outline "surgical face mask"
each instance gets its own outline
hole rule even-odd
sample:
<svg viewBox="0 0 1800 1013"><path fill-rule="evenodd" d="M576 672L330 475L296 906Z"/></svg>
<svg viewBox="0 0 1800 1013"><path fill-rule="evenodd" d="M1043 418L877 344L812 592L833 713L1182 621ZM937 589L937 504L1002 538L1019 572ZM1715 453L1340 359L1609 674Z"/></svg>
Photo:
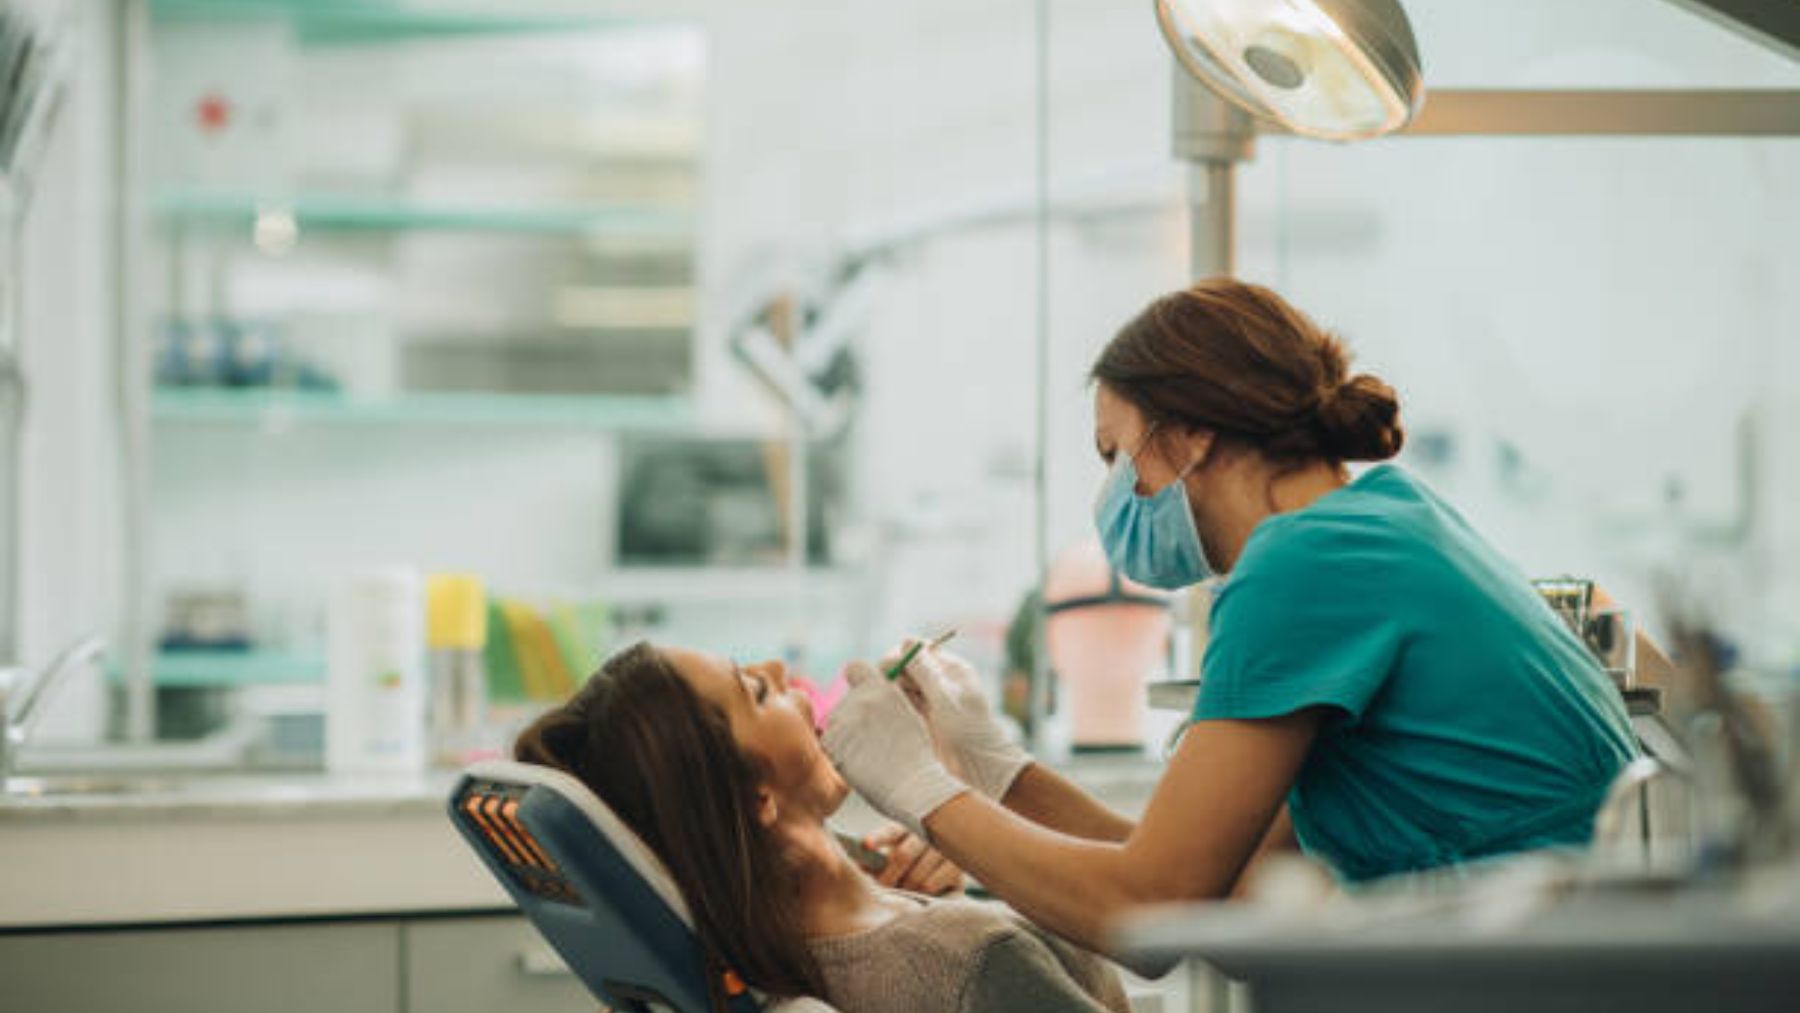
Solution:
<svg viewBox="0 0 1800 1013"><path fill-rule="evenodd" d="M1194 465L1189 466L1164 488L1149 497L1136 494L1138 477L1133 454L1121 454L1115 461L1095 507L1095 518L1100 540L1111 565L1132 580L1158 589L1173 590L1206 580L1215 574L1205 555L1185 489L1184 478Z"/></svg>

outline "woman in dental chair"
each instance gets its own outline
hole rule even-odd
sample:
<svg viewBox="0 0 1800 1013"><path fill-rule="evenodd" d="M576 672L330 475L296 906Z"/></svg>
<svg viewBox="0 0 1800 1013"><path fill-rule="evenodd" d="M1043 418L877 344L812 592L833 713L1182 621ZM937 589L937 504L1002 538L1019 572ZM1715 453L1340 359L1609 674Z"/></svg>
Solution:
<svg viewBox="0 0 1800 1013"><path fill-rule="evenodd" d="M639 643L609 658L569 701L542 716L516 741L516 759L566 770L587 785L643 839L667 867L692 912L700 940L720 969L729 968L752 987L780 997L817 996L846 1013L1022 1010L1124 1013L1129 1008L1116 972L1103 959L1044 933L1002 907L887 888L866 876L838 844L825 822L850 792L818 741L809 699L790 685L781 662L740 665L714 655Z"/></svg>

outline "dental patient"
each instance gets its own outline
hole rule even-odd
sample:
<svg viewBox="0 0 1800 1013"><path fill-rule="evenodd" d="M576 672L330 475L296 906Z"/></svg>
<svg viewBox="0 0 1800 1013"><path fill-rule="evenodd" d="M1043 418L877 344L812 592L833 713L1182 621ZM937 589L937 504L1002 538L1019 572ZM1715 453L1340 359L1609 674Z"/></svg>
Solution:
<svg viewBox="0 0 1800 1013"><path fill-rule="evenodd" d="M727 968L755 989L780 997L816 996L847 1013L927 1013L931 1011L1125 1011L1129 1008L1116 972L1102 958L1043 933L1003 907L885 888L865 875L837 843L825 822L850 792L817 740L810 701L789 682L780 661L741 666L714 655L639 643L609 658L570 700L539 718L515 743L516 759L566 770L591 788L647 843L669 870L693 915L697 934L717 973L710 975L717 1006Z"/></svg>

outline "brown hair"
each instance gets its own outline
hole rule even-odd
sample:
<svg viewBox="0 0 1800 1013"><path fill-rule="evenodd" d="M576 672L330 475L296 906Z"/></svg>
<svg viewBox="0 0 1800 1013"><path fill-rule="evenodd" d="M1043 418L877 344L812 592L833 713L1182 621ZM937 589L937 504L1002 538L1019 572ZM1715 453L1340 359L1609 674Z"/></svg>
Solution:
<svg viewBox="0 0 1800 1013"><path fill-rule="evenodd" d="M723 710L701 697L658 649L642 641L609 657L568 702L545 713L519 736L514 747L515 759L566 770L592 789L661 859L682 891L708 961L715 1008L723 1009L722 975L727 968L750 985L778 996L822 995L822 976L804 938L800 904L775 840L755 818L757 788L762 779L757 761L739 750Z"/></svg>
<svg viewBox="0 0 1800 1013"><path fill-rule="evenodd" d="M1369 373L1347 376L1349 356L1342 342L1267 288L1220 277L1157 298L1110 341L1091 368L1090 377L1138 409L1152 425L1214 431L1225 440L1249 446L1274 463L1290 465L1320 459L1332 462L1387 459L1399 452L1405 438L1394 388Z"/></svg>

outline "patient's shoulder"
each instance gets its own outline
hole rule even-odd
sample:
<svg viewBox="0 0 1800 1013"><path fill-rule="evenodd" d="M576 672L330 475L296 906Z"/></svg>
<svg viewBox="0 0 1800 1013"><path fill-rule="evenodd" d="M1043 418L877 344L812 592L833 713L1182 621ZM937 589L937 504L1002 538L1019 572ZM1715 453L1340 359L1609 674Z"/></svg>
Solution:
<svg viewBox="0 0 1800 1013"><path fill-rule="evenodd" d="M856 936L815 941L815 947L826 960L835 955L857 958L881 953L891 960L903 953L909 959L940 965L972 962L984 948L1025 931L1009 910L998 905L958 898L954 899L924 899L918 908L888 921L881 928Z"/></svg>
<svg viewBox="0 0 1800 1013"><path fill-rule="evenodd" d="M919 908L888 921L879 928L849 936L812 939L811 947L823 973L834 1004L856 1010L903 1009L907 997L920 1004L912 1009L949 1009L992 947L1025 931L1005 908L962 899L921 901ZM891 1007L887 1000L902 1003Z"/></svg>
<svg viewBox="0 0 1800 1013"><path fill-rule="evenodd" d="M963 1009L972 1000L1019 988L1067 993L1072 1002L1052 1003L1046 1009L1114 1009L1113 996L1124 999L1115 975L1097 957L1040 934L1005 906L961 899L933 900L871 932L838 940L816 940L814 947L835 1003L854 1009ZM886 1000L901 1000L891 1007Z"/></svg>
<svg viewBox="0 0 1800 1013"><path fill-rule="evenodd" d="M917 911L897 920L896 930L916 934L964 952L1025 931L1017 917L1000 905L963 898L930 900Z"/></svg>

